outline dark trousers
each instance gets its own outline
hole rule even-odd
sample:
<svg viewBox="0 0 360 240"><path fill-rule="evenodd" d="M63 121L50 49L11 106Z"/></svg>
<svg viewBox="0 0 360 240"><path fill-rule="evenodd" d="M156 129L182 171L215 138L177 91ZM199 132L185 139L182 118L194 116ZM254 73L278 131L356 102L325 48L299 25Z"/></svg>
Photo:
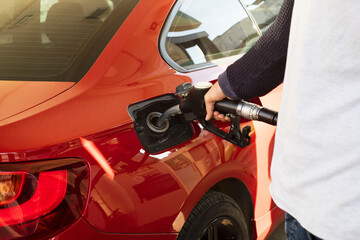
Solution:
<svg viewBox="0 0 360 240"><path fill-rule="evenodd" d="M290 214L286 213L285 216L285 231L287 240L321 240L321 239L315 236L302 227L298 221L293 217Z"/></svg>

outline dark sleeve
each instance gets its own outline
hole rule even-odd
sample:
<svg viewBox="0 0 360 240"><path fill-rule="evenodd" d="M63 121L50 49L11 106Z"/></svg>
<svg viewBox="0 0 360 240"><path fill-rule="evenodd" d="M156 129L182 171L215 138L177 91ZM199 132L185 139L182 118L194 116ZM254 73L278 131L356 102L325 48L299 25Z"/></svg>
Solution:
<svg viewBox="0 0 360 240"><path fill-rule="evenodd" d="M219 76L219 83L221 88L228 97L246 99L250 99L254 97L262 96L266 94L283 82L285 70L288 43L291 19L294 0L285 0L274 23L270 27L258 40L252 48L243 56L227 68L225 72Z"/></svg>

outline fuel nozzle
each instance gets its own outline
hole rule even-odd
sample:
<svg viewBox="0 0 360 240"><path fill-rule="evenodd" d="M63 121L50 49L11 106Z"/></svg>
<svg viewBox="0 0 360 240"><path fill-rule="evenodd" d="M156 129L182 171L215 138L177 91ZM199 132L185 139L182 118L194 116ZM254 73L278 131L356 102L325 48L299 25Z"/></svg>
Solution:
<svg viewBox="0 0 360 240"><path fill-rule="evenodd" d="M156 128L163 128L171 116L177 114L185 114L185 115L190 113L192 117L186 118L189 120L193 120L201 118L206 115L206 110L204 100L204 96L211 87L213 85L209 82L200 82L193 85L187 82L180 85L176 88L175 95L179 96L183 99L180 104L172 107L165 111L158 119L155 124Z"/></svg>
<svg viewBox="0 0 360 240"><path fill-rule="evenodd" d="M208 82L198 82L193 86L188 83L183 84L177 87L176 91L176 95L181 96L182 100L179 104L170 108L163 113L156 122L156 127L161 129L165 127L168 120L172 116L176 114L183 114L186 121L190 121L197 120L202 125L204 129L209 131L218 136L240 147L244 147L250 144L250 136L251 126L246 126L240 129L240 119L241 117L252 120L256 120L268 123L272 125L277 125L277 112L267 109L255 104L240 100L235 100L225 99L215 103L214 108L215 110L230 116L230 131L226 132L218 128L210 121L205 121L206 109L204 97L208 90L212 87L212 83Z"/></svg>
<svg viewBox="0 0 360 240"><path fill-rule="evenodd" d="M181 84L176 87L175 95L180 96L183 100L186 97L189 92L193 87L193 86L190 82L186 82L186 83Z"/></svg>
<svg viewBox="0 0 360 240"><path fill-rule="evenodd" d="M197 116L198 118L206 115L206 110L205 105L204 96L207 92L212 86L212 83L208 82L197 82L193 87L188 93L185 99L181 102L180 106L180 110L184 113L189 113L191 112Z"/></svg>
<svg viewBox="0 0 360 240"><path fill-rule="evenodd" d="M194 115L196 120L202 125L204 129L238 146L243 147L247 146L250 142L250 138L249 134L251 129L248 125L242 129L240 127L240 116L235 114L231 114L230 120L230 131L226 132L218 128L211 122L205 120L206 112L206 108L205 103L204 96L212 86L212 83L208 82L200 82L195 84L193 88L189 92L184 100L180 104L180 109L184 114L189 113ZM236 109L237 104L232 104L231 107L235 109L235 112L231 109L226 109L225 114L230 113L236 113Z"/></svg>

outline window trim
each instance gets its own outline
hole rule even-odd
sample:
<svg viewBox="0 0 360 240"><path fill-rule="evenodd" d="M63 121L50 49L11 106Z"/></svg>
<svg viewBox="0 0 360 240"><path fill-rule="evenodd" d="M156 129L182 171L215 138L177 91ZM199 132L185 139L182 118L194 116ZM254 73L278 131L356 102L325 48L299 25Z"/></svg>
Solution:
<svg viewBox="0 0 360 240"><path fill-rule="evenodd" d="M246 12L253 24L255 26L258 33L260 37L263 35L263 34L257 23L255 19L245 4L240 0L237 1L242 5L242 6Z"/></svg>
<svg viewBox="0 0 360 240"><path fill-rule="evenodd" d="M178 0L176 2L171 9L169 14L166 19L160 34L159 43L159 51L161 56L168 65L175 70L182 73L187 73L192 72L197 70L201 70L207 68L213 67L219 65L209 62L208 62L192 65L187 69L184 68L175 62L169 55L166 50L166 46L165 46L167 35L170 29L172 23L177 13L183 4L186 0ZM260 37L262 33L253 17L247 8L246 5L243 4L241 0L238 0L239 3L244 10L247 15L254 26Z"/></svg>
<svg viewBox="0 0 360 240"><path fill-rule="evenodd" d="M187 70L176 63L169 55L166 50L166 45L165 47L167 35L170 29L172 23L177 13L182 5L185 1L186 0L178 0L171 9L169 14L161 31L160 35L159 46L160 54L167 64L172 68L179 72L183 72L184 73L189 72L191 71Z"/></svg>

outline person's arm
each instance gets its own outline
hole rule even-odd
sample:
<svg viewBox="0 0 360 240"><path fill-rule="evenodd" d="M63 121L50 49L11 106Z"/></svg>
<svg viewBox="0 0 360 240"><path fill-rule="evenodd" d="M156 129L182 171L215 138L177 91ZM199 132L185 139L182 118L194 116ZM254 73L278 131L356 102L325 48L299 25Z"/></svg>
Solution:
<svg viewBox="0 0 360 240"><path fill-rule="evenodd" d="M205 96L205 101L207 112L206 120L210 120L213 114L213 106L215 102L227 97L234 99L251 99L251 98L265 95L277 86L283 81L285 70L287 51L292 12L294 0L285 0L275 21L270 27L259 39L251 49L242 57L228 67L226 71L219 76L218 83L213 86Z"/></svg>

